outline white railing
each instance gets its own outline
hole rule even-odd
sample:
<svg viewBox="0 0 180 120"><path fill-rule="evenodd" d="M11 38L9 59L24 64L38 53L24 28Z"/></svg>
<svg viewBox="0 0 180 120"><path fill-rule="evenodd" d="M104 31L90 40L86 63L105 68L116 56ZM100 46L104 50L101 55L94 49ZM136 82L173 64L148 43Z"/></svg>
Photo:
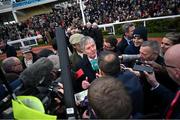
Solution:
<svg viewBox="0 0 180 120"><path fill-rule="evenodd" d="M8 41L7 44L14 46L15 48L19 48L27 46L34 46L38 45L37 40L38 38L39 40L39 36L33 36L35 37L30 37L22 39L12 41Z"/></svg>
<svg viewBox="0 0 180 120"><path fill-rule="evenodd" d="M107 24L98 25L100 29L101 28L104 28L105 31L107 27L112 27L112 31L115 36L115 30L114 25L122 24L127 23L143 22L144 22L144 26L146 26L146 21L158 20L163 19L167 19L180 17L180 15L171 15L173 16L168 16L158 17L148 18L142 19L132 20L120 22L111 23Z"/></svg>

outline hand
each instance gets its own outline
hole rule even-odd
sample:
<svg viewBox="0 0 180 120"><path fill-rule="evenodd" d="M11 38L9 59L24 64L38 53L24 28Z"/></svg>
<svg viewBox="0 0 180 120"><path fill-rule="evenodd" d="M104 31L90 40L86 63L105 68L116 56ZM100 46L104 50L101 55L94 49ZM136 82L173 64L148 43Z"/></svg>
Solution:
<svg viewBox="0 0 180 120"><path fill-rule="evenodd" d="M158 86L159 84L160 83L156 80L154 72L153 73L149 73L145 71L144 72L144 73L146 77L146 78L150 85L154 88Z"/></svg>
<svg viewBox="0 0 180 120"><path fill-rule="evenodd" d="M163 67L159 64L153 61L146 61L144 62L154 68L155 71L162 71L163 69Z"/></svg>
<svg viewBox="0 0 180 120"><path fill-rule="evenodd" d="M62 83L58 83L58 86L57 91L61 93L62 94L64 94L63 84Z"/></svg>
<svg viewBox="0 0 180 120"><path fill-rule="evenodd" d="M89 119L90 118L88 114L88 112L89 111L85 110L82 116L83 119Z"/></svg>
<svg viewBox="0 0 180 120"><path fill-rule="evenodd" d="M132 72L133 73L138 77L142 76L141 75L139 71L136 71L131 68L124 68L126 71L126 69Z"/></svg>
<svg viewBox="0 0 180 120"><path fill-rule="evenodd" d="M89 81L88 83L88 78L86 76L86 79L82 81L82 87L83 89L87 89L90 85Z"/></svg>

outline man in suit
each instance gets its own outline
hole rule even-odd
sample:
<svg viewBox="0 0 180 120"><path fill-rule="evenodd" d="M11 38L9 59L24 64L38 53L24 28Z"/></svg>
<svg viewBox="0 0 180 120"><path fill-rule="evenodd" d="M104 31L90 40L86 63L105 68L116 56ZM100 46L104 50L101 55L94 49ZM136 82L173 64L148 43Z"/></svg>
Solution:
<svg viewBox="0 0 180 120"><path fill-rule="evenodd" d="M76 34L71 35L69 41L71 45L72 45L74 50L73 49L73 53L70 57L70 60L72 69L74 70L76 65L82 60L83 56L83 52L80 46L80 42L82 37L83 39L84 35L78 33L74 33Z"/></svg>
<svg viewBox="0 0 180 120"><path fill-rule="evenodd" d="M178 91L177 89L176 95L167 88L160 84L156 79L154 73L152 74L150 74L146 72L144 72L150 85L152 86L152 92L157 95L161 97L162 99L162 103L163 101L167 108L164 116L166 119L176 119L180 118L180 89ZM179 86L179 89L180 87L180 64L179 60L180 56L180 44L177 44L168 49L165 54L165 66L169 75Z"/></svg>
<svg viewBox="0 0 180 120"><path fill-rule="evenodd" d="M84 53L83 58L77 65L76 67L76 71L77 71L81 70L83 74L81 78L82 79L76 80L78 85L80 89L83 88L83 89L87 89L90 84L96 77L96 73L98 72L97 53L96 45L94 40L92 40L94 39L88 36L86 36L82 38L80 42L80 46L83 52Z"/></svg>
<svg viewBox="0 0 180 120"><path fill-rule="evenodd" d="M122 39L117 45L117 54L119 55L123 54L126 47L132 43L133 33L135 29L135 26L131 23L127 23L123 25L122 28L124 34L123 35Z"/></svg>
<svg viewBox="0 0 180 120"><path fill-rule="evenodd" d="M142 114L143 102L143 91L139 78L133 73L128 70L123 70L120 66L120 61L117 54L114 53L109 51L103 51L99 56L98 60L99 70L100 75L105 76L109 75L114 77L118 80L122 82L129 94L132 100L132 107L133 105L132 114L133 118L140 118Z"/></svg>

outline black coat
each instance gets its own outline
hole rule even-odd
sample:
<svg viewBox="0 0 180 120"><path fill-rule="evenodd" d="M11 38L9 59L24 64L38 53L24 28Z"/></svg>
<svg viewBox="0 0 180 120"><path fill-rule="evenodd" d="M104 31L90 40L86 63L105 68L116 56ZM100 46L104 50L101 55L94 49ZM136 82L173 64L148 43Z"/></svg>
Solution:
<svg viewBox="0 0 180 120"><path fill-rule="evenodd" d="M121 41L117 44L117 52L115 52L119 55L124 54L124 52L125 48L129 45L128 44L125 38L123 37Z"/></svg>
<svg viewBox="0 0 180 120"><path fill-rule="evenodd" d="M13 57L11 56L17 57L16 49L14 47L7 44L4 50L2 51L6 53L6 57Z"/></svg>
<svg viewBox="0 0 180 120"><path fill-rule="evenodd" d="M76 82L74 86L75 86L75 92L79 92L83 90L81 85L83 80L85 80L87 76L88 80L88 82L91 83L96 77L96 70L95 72L91 66L91 64L87 56L88 55L84 55L82 60L78 63L76 67L76 71L80 70L80 68L83 72L84 73L80 78L76 79Z"/></svg>
<svg viewBox="0 0 180 120"><path fill-rule="evenodd" d="M153 95L154 93L155 95L160 97L163 105L165 105L166 109L165 108L165 113L163 118L165 118L165 115L168 113L166 113L168 110L170 105L176 94L172 92L168 89L162 85L159 86L159 87L152 91ZM180 119L180 96L179 99L178 98L177 103L174 109L173 110L172 114L171 119Z"/></svg>

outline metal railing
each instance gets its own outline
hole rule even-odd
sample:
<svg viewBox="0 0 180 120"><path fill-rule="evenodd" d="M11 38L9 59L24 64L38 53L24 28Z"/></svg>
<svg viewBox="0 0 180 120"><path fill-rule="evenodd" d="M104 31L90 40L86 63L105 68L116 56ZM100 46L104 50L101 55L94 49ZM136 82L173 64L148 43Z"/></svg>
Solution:
<svg viewBox="0 0 180 120"><path fill-rule="evenodd" d="M148 18L142 19L132 20L120 22L116 22L107 24L98 25L99 28L103 28L105 31L108 27L112 27L112 33L115 35L116 34L115 27L113 26L126 23L128 23L143 22L144 24L144 26L146 26L146 22L148 21L157 20L164 19L168 19L180 17L180 15L171 15L173 16L168 16L158 17Z"/></svg>

